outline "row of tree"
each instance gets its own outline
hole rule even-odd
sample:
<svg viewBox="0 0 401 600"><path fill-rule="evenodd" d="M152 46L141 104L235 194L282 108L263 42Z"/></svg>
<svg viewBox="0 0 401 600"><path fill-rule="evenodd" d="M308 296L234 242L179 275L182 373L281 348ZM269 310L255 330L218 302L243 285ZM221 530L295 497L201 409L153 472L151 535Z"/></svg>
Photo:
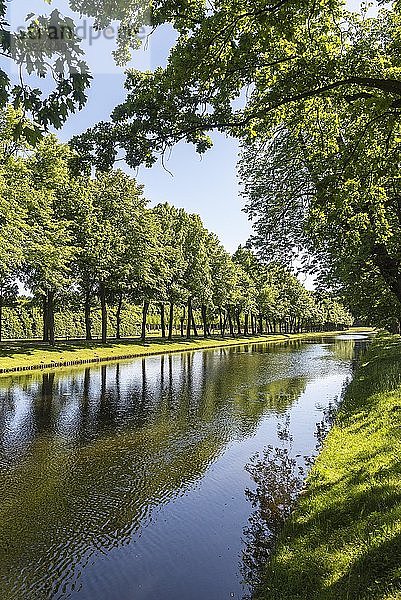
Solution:
<svg viewBox="0 0 401 600"><path fill-rule="evenodd" d="M355 314L365 322L401 330L401 154L401 50L400 31L401 3L397 2L378 2L376 8L363 2L359 12L339 0L306 1L230 0L208 3L199 0L181 3L179 11L173 11L168 0L156 2L156 25L169 22L178 34L164 66L150 73L128 70L125 101L113 111L110 121L99 124L72 142L91 162L104 169L124 150L129 165L151 164L168 148L184 139L195 145L198 152L204 152L213 144L208 132L216 129L241 139L243 155L240 167L249 214L255 225L254 245L262 258L291 260L293 252L306 257L324 289L344 297Z"/></svg>
<svg viewBox="0 0 401 600"><path fill-rule="evenodd" d="M199 217L167 204L149 208L136 181L121 170L112 170L92 176L76 169L77 157L69 146L59 143L54 136L47 136L33 148L14 141L11 134L15 113L10 109L3 116L0 173L0 195L2 222L0 233L0 306L9 303L18 295L18 281L41 303L43 316L43 340L55 343L55 309L73 304L84 307L86 340L92 338L92 310L100 303L102 340L106 341L108 333L108 311L111 304L116 310L116 338L121 338L121 314L124 301L142 306L141 338L145 340L147 320L151 303L158 306L162 336L172 338L176 308L186 312L181 319L181 335L198 335L199 322L206 337L217 326L222 335L271 331L293 331L351 324L351 316L337 302L327 298L319 298L307 291L290 271L277 265L261 263L248 248L239 248L233 257L228 254L216 236L205 229Z"/></svg>
<svg viewBox="0 0 401 600"><path fill-rule="evenodd" d="M401 329L401 192L399 170L401 148L400 2L390 2L373 10L365 3L358 13L339 0L308 1L224 0L212 4L197 0L173 3L169 0L143 3L140 11L136 0L119 3L100 3L87 0L69 0L70 9L93 20L99 28L116 21L120 23L116 57L121 64L129 60L131 50L138 45L138 28L151 22L153 31L169 24L178 34L164 66L152 72L127 71L125 101L113 111L109 122L100 123L70 142L80 152L80 164L108 170L123 152L129 166L150 165L167 149L183 139L195 145L198 152L204 152L213 144L207 132L217 129L241 139L243 150L241 170L249 214L255 225L254 246L262 259L292 259L292 251L307 255L325 290L346 298L347 303L365 323L375 323ZM13 139L37 141L50 126L60 128L71 113L84 105L91 78L82 59L81 42L76 35L54 44L54 30L73 29L73 23L56 10L46 17L28 12L24 31L13 31L6 18L6 7L14 4L0 0L0 30L3 55L20 75L15 86L4 72L0 78L0 107L10 104L22 108L10 126ZM37 85L51 73L41 90ZM35 35L40 24L41 36Z"/></svg>

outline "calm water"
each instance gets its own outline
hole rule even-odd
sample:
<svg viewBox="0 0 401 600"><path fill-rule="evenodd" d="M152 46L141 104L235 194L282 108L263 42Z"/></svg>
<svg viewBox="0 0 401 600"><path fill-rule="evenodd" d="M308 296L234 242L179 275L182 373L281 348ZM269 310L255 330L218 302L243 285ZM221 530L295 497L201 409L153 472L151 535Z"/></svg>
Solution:
<svg viewBox="0 0 401 600"><path fill-rule="evenodd" d="M252 510L244 491L253 484L244 468L251 456L269 444L278 444L277 427L289 417L295 453L310 454L316 443L315 430L325 408L339 395L352 372L352 360L364 336L343 336L311 342L294 342L277 346L256 345L145 358L103 366L0 380L0 599L29 600L76 598L83 600L220 600L243 597L247 590L241 576L241 558L246 542L243 533Z"/></svg>

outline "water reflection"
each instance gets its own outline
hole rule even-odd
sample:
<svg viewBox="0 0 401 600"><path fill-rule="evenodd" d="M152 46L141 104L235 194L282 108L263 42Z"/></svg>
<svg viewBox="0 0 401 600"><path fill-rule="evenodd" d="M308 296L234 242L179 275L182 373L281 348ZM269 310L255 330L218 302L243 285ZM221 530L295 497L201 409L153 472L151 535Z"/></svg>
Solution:
<svg viewBox="0 0 401 600"><path fill-rule="evenodd" d="M293 456L293 440L290 430L290 420L287 416L283 424L278 424L278 437L281 442L280 446L274 447L270 445L265 448L262 453L255 454L245 468L252 478L254 487L245 489L245 494L251 505L253 510L247 525L243 530L245 543L240 568L245 581L250 589L250 595L244 595L243 600L249 600L263 581L264 568L273 550L277 539L287 518L290 516L295 502L302 490L305 474L305 469L300 459L308 457Z"/></svg>
<svg viewBox="0 0 401 600"><path fill-rule="evenodd" d="M0 586L2 599L87 598L105 599L144 598L220 598L239 593L241 577L235 571L241 551L241 523L245 523L250 511L243 499L245 485L242 468L253 452L263 447L267 436L274 438L275 421L294 409L312 413L310 387L320 380L328 387L319 400L325 404L341 386L349 371L354 341L345 340L332 344L295 342L275 347L258 345L153 357L84 369L37 374L0 381L0 513L2 525L0 533ZM217 525L225 521L226 525L215 542L216 557L210 549ZM216 567L217 572L203 588L196 581ZM177 563L176 554L182 552L182 563ZM230 501L230 513L224 508ZM305 397L305 407L298 404ZM218 550L219 544L229 550Z"/></svg>
<svg viewBox="0 0 401 600"><path fill-rule="evenodd" d="M335 420L337 411L352 377L344 381L341 394L333 399L324 409L322 421L316 423L316 445L309 455L295 454L293 446L294 439L291 434L290 419L288 415L277 426L277 437L280 441L280 445L275 447L270 445L265 447L262 452L256 453L245 466L245 470L250 474L253 486L245 490L245 495L253 510L244 529L244 546L240 569L249 591L243 596L243 600L252 600L263 582L266 565L270 558L278 538L286 521L290 516L303 489L306 476L313 465ZM362 335L356 347L353 336L337 336L331 350L332 356L350 362L352 372L356 368L357 360L366 348L367 339Z"/></svg>

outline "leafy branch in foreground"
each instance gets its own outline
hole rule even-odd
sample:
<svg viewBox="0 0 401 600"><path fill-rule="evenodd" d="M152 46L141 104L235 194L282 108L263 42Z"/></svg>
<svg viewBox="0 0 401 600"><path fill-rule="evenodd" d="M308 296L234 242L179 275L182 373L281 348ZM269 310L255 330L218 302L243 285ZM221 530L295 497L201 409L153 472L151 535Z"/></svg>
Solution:
<svg viewBox="0 0 401 600"><path fill-rule="evenodd" d="M83 46L74 18L64 15L56 8L39 15L30 11L25 15L15 0L0 0L0 53L8 67L0 71L0 110L10 103L23 114L31 118L31 123L21 116L14 129L14 138L24 138L35 144L49 127L61 128L70 114L83 107L87 99L87 92L92 78L85 60ZM113 56L118 64L123 65L131 59L131 51L141 44L138 34L142 26L150 23L150 3L146 0L132 0L124 2L98 2L94 0L70 0L68 4L77 17L89 20L89 27L99 30L118 23L117 46ZM45 0L46 4L52 4L52 0Z"/></svg>
<svg viewBox="0 0 401 600"><path fill-rule="evenodd" d="M178 32L178 40L170 52L166 67L150 72L129 71L126 80L127 98L113 113L111 122L100 124L73 142L101 167L111 166L118 152L123 151L130 166L150 165L169 147L182 140L193 143L199 152L205 152L212 144L207 132L214 129L248 140L274 131L288 110L296 106L307 111L326 97L333 105L354 104L367 115L374 115L377 110L398 110L401 101L400 60L398 5L381 11L375 18L347 12L342 4L332 0L318 2L271 2L264 0L220 0L202 12L176 14L158 5L156 24L171 22ZM111 141L104 146L105 136Z"/></svg>

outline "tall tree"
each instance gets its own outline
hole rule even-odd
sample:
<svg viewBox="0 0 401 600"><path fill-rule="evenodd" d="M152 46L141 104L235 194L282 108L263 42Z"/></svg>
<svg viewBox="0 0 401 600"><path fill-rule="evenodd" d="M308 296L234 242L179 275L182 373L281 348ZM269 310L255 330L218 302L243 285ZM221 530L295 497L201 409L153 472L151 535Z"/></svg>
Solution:
<svg viewBox="0 0 401 600"><path fill-rule="evenodd" d="M88 292L96 286L101 306L102 322L102 341L106 343L108 334L108 301L112 295L137 294L140 288L146 285L148 274L152 244L152 227L149 227L149 216L145 208L146 202L142 195L142 189L130 176L118 170L98 175L95 179L89 182L89 192L91 205L89 217L89 236L84 242L80 259L83 263L82 280L81 284Z"/></svg>
<svg viewBox="0 0 401 600"><path fill-rule="evenodd" d="M55 303L58 294L71 284L71 262L75 252L68 222L60 214L59 209L70 182L69 162L70 150L66 145L59 144L54 136L49 136L39 143L34 152L25 161L27 179L34 192L32 200L29 204L27 220L29 227L29 235L26 246L23 277L25 283L32 292L41 297L43 306L43 339L53 344L55 339L54 320Z"/></svg>
<svg viewBox="0 0 401 600"><path fill-rule="evenodd" d="M184 258L186 263L186 267L184 275L185 286L188 292L187 315L187 336L189 339L192 329L195 335L198 335L197 329L194 316L194 306L197 304L202 311L203 318L204 334L207 335L207 328L205 314L205 308L210 303L212 294L211 287L211 271L208 253L208 233L204 227L198 215L189 215L187 221L185 242L184 243Z"/></svg>
<svg viewBox="0 0 401 600"><path fill-rule="evenodd" d="M0 146L0 342L2 337L2 318L3 306L14 300L18 292L16 281L23 263L24 253L23 249L28 230L26 219L27 215L27 208L32 195L32 191L26 176L24 165L15 155L19 148L13 140L12 131L16 116L13 110L0 112L0 133L1 137Z"/></svg>
<svg viewBox="0 0 401 600"><path fill-rule="evenodd" d="M183 209L178 209L165 203L155 207L153 211L159 223L161 238L160 240L165 263L165 276L164 287L166 295L166 299L169 304L168 331L168 338L171 340L173 336L174 314L175 305L181 307L187 303L188 297L188 292L185 286L185 274L187 267L187 261L185 257L185 242L187 233L188 215ZM164 304L162 303L162 310L164 313Z"/></svg>

